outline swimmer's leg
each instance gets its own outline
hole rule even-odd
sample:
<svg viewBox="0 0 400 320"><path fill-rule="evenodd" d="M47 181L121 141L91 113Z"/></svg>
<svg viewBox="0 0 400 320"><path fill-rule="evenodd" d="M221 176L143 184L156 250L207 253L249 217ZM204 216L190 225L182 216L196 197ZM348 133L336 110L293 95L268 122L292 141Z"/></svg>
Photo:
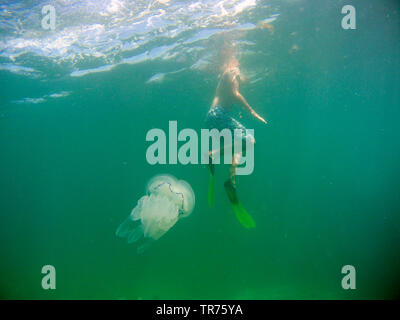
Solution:
<svg viewBox="0 0 400 320"><path fill-rule="evenodd" d="M215 165L213 162L213 157L214 157L224 149L222 146L221 148L209 151L208 154L209 160L208 167L210 176L209 180L208 193L208 203L210 207L212 207L214 202L214 179L215 169Z"/></svg>
<svg viewBox="0 0 400 320"><path fill-rule="evenodd" d="M241 157L242 156L238 153L237 153L233 155L232 163L230 167L230 180L233 186L236 187L235 176L236 178L236 169Z"/></svg>

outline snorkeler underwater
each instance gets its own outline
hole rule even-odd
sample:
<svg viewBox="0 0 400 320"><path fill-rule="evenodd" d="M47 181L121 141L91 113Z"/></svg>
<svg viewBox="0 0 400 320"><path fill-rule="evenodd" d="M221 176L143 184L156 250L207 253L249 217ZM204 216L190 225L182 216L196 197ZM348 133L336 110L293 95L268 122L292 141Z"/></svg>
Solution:
<svg viewBox="0 0 400 320"><path fill-rule="evenodd" d="M400 18L400 1L390 0L89 0L75 1L62 0L8 1L0 2L0 261L0 300L152 300L150 315L185 317L220 315L251 316L246 300L394 300L400 298ZM179 304L179 300L218 300L213 303Z"/></svg>

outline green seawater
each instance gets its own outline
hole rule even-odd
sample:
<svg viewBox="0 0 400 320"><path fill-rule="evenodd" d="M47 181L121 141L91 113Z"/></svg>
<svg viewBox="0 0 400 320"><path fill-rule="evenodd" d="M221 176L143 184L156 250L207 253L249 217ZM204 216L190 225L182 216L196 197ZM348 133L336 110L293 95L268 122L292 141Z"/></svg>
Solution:
<svg viewBox="0 0 400 320"><path fill-rule="evenodd" d="M392 299L399 296L400 280L400 72L400 10L398 1L353 1L357 11L357 30L341 29L341 9L347 2L300 1L281 5L279 18L273 23L274 32L259 29L240 37L256 44L252 50L263 53L263 58L247 55L240 58L241 68L268 68L268 77L251 85L244 82L240 90L253 108L269 121L266 126L242 111L240 122L256 131L254 173L237 177L237 190L241 203L256 221L256 228L246 229L239 223L225 193L223 184L228 175L228 166L216 166L214 204L210 209L208 202L209 173L206 165L150 165L146 160L146 151L150 144L144 137L151 128L160 128L168 132L168 121L178 121L178 130L191 127L199 133L218 81L216 74L185 70L175 74L161 82L145 83L153 74L182 68L181 62L173 59L118 66L110 71L94 73L81 77L57 76L58 70L49 68L50 80L45 81L0 70L0 299ZM115 230L136 205L151 177L162 173L171 174L190 183L196 195L196 205L192 214L179 222L142 254L136 254L136 248L115 236ZM352 264L356 269L356 290L343 290L341 268ZM39 97L62 90L72 92L67 96L35 104L11 103L26 97ZM43 265L53 265L56 269L56 290L42 290ZM234 116L239 118L239 107L234 107Z"/></svg>

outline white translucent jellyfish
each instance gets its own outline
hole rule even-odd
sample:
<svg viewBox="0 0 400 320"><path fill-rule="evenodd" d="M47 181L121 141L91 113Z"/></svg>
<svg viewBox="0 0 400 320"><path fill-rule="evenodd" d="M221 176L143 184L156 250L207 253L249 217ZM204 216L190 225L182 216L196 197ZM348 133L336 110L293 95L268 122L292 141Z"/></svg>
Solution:
<svg viewBox="0 0 400 320"><path fill-rule="evenodd" d="M143 237L146 240L157 240L173 227L180 218L189 216L193 210L195 205L195 196L191 187L186 181L177 179L170 175L157 175L150 180L146 189L147 194L140 198L137 205L132 211L125 221L119 226L116 232L117 237L126 238L128 243L132 243L137 241ZM138 248L138 252L143 251L144 245Z"/></svg>

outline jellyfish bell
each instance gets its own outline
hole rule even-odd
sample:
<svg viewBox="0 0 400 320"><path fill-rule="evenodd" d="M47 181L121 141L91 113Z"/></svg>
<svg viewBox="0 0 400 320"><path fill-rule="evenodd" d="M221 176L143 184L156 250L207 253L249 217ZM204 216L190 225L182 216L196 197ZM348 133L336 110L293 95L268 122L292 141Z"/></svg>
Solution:
<svg viewBox="0 0 400 320"><path fill-rule="evenodd" d="M127 239L128 243L132 243L137 241L142 238L150 240L157 240L173 227L180 218L189 216L193 210L195 205L195 196L191 187L186 181L177 179L171 175L164 174L153 177L148 183L146 189L147 194L141 197L135 207L125 221L121 223L116 232L117 236Z"/></svg>
<svg viewBox="0 0 400 320"><path fill-rule="evenodd" d="M190 215L194 208L195 202L195 196L190 184L183 180L178 180L171 175L164 174L153 177L149 182L147 186L147 192L150 193L165 195L165 196L178 205L179 209L180 217L186 217Z"/></svg>
<svg viewBox="0 0 400 320"><path fill-rule="evenodd" d="M179 180L179 184L175 185L174 189L176 193L181 194L185 201L182 202L182 204L180 212L180 217L185 217L189 216L192 212L194 208L195 202L195 196L193 191L191 187L187 182L183 180Z"/></svg>

